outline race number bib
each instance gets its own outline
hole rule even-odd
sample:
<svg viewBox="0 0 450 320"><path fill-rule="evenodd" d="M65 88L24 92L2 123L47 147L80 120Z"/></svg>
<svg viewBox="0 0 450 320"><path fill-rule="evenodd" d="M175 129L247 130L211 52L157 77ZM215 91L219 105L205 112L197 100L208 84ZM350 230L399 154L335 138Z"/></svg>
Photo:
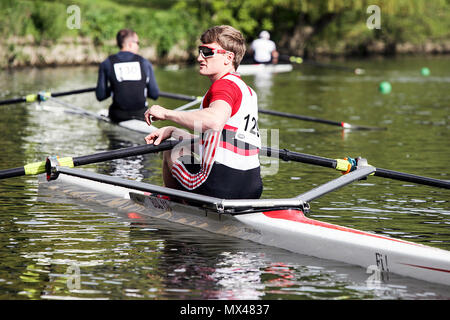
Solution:
<svg viewBox="0 0 450 320"><path fill-rule="evenodd" d="M137 81L141 80L141 74L140 63L136 61L134 62L129 62L115 63L114 66L114 70L116 77L117 81L121 82L124 81Z"/></svg>
<svg viewBox="0 0 450 320"><path fill-rule="evenodd" d="M251 117L250 114L244 118L245 122L245 126L241 128L238 128L237 132L236 133L235 139L248 143L259 148L261 148L261 141L256 117Z"/></svg>

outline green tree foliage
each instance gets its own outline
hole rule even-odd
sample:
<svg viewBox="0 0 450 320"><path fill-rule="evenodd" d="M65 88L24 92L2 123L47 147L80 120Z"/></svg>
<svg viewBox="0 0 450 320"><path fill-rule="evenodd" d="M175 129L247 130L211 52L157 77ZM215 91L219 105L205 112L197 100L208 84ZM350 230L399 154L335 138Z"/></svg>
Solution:
<svg viewBox="0 0 450 320"><path fill-rule="evenodd" d="M430 39L434 41L450 40L450 0L266 0L95 0L77 0L75 4L80 7L82 16L81 29L70 30L65 26L68 6L75 3L71 0L52 1L48 0L0 0L0 33L4 39L14 36L22 37L30 34L38 44L45 40L54 42L65 36L75 37L80 36L91 38L97 46L103 46L113 40L117 31L122 28L129 27L136 30L144 44L155 46L160 57L164 57L175 47L193 53L200 34L209 26L228 23L242 31L248 42L252 41L262 29L268 30L281 49L289 54L297 55L317 51L319 47L326 48L331 53L363 52L370 43L381 42L393 47L398 43L406 42L417 44ZM381 30L371 30L367 28L366 21L369 15L366 11L367 7L374 4L381 8Z"/></svg>
<svg viewBox="0 0 450 320"><path fill-rule="evenodd" d="M55 3L32 1L19 1L8 0L0 2L0 8L2 13L0 16L0 32L4 38L11 35L22 36L29 35L33 36L36 42L40 43L44 40L54 41L61 37L64 32L65 22L65 17L59 14L63 10L65 10L65 6L60 4Z"/></svg>
<svg viewBox="0 0 450 320"><path fill-rule="evenodd" d="M197 0L179 0L175 6L184 8L209 25L220 24L230 24L241 30L249 41L253 40L262 28L270 31L273 39L292 54L298 53L303 55L303 49L313 50L318 46L323 45L327 46L329 50L337 53L375 41L381 41L391 44L404 42L419 43L427 39L450 39L450 1L446 0L345 0ZM375 4L381 8L382 18L381 30L369 30L366 25L366 21L369 16L366 11L368 6Z"/></svg>

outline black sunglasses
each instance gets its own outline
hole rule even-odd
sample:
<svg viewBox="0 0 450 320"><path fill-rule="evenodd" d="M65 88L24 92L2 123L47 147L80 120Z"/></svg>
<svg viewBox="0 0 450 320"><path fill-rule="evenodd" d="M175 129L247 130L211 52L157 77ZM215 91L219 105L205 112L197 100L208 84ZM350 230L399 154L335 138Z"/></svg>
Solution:
<svg viewBox="0 0 450 320"><path fill-rule="evenodd" d="M198 48L199 54L201 54L203 58L207 58L212 57L216 54L224 54L229 52L223 49L217 49L206 46L199 46Z"/></svg>

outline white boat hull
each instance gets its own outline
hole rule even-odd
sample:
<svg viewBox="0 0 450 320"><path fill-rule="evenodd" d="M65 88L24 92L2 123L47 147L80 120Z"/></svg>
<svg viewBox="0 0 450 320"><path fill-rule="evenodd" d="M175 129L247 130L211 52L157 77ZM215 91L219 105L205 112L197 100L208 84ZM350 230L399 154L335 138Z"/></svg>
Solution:
<svg viewBox="0 0 450 320"><path fill-rule="evenodd" d="M335 225L321 222L298 215L298 221L287 220L267 217L264 213L239 216L235 218L261 232L261 239L252 239L257 242L282 248L303 254L328 259L335 260L361 266L375 272L379 272L378 276L386 280L390 272L432 282L450 285L450 252L440 249L364 232L349 228L345 228Z"/></svg>
<svg viewBox="0 0 450 320"><path fill-rule="evenodd" d="M245 65L240 65L237 70L237 72L241 75L251 75L265 73L279 73L290 72L293 70L293 66L290 64L243 64Z"/></svg>
<svg viewBox="0 0 450 320"><path fill-rule="evenodd" d="M450 251L440 249L370 233L322 222L305 217L301 211L293 209L268 211L233 215L172 201L135 190L67 175L61 173L56 181L44 182L47 187L74 197L79 197L86 201L93 201L129 212L134 212L199 228L216 233L252 241L306 255L358 265L371 272L374 280L388 280L389 273L393 273L440 284L450 285Z"/></svg>

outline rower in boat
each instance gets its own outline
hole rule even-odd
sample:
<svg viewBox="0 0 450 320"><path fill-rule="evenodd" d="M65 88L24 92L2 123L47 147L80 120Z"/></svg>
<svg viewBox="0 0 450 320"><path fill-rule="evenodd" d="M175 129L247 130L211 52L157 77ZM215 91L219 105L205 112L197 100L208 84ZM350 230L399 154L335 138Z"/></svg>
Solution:
<svg viewBox="0 0 450 320"><path fill-rule="evenodd" d="M112 103L109 109L108 115L111 121L118 122L134 119L144 120L144 114L148 107L147 97L157 100L159 93L159 89L154 74L152 65L148 60L137 54L139 47L139 38L135 31L128 29L122 29L116 35L117 44L120 49L118 53L110 56L100 64L96 92L97 101L103 101L112 95Z"/></svg>
<svg viewBox="0 0 450 320"><path fill-rule="evenodd" d="M185 155L173 160L171 151L164 152L163 160L163 177L165 186L215 197L230 199L255 199L260 197L263 188L260 172L259 151L261 144L258 128L258 110L256 93L235 72L245 52L245 41L240 31L230 26L215 26L204 32L200 39L202 43L197 60L200 65L199 72L210 79L212 84L203 99L199 110L189 112L170 110L154 104L144 115L149 126L154 120L170 120L190 130L200 131L201 140L199 147L200 160L196 162L191 155ZM167 138L191 137L190 133L173 126L167 126L154 131L145 138L147 143L157 145Z"/></svg>
<svg viewBox="0 0 450 320"><path fill-rule="evenodd" d="M279 55L274 42L270 38L270 32L264 30L259 33L259 38L253 41L251 45L251 50L253 53L253 58L256 64L277 64Z"/></svg>

